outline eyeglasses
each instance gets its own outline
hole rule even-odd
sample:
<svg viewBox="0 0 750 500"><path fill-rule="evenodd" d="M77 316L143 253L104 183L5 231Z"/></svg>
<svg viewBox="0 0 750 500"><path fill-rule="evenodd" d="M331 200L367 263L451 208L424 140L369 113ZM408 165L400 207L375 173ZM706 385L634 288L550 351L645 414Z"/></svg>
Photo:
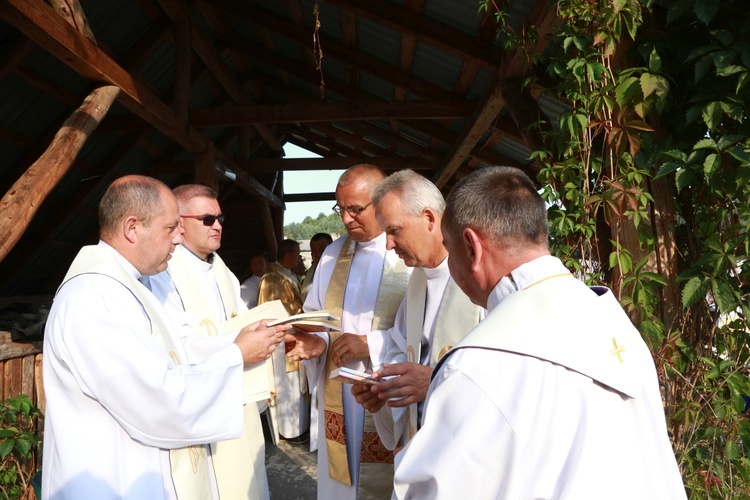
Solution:
<svg viewBox="0 0 750 500"><path fill-rule="evenodd" d="M332 207L333 212L339 216L343 216L343 213L346 212L352 217L356 217L360 215L364 210L372 204L372 200L363 206L356 206L345 208L347 207L341 207L337 204Z"/></svg>
<svg viewBox="0 0 750 500"><path fill-rule="evenodd" d="M180 215L180 217L185 218L189 218L196 219L202 221L203 225L209 227L213 226L217 219L221 225L225 219L225 214L213 215L205 214L203 215Z"/></svg>

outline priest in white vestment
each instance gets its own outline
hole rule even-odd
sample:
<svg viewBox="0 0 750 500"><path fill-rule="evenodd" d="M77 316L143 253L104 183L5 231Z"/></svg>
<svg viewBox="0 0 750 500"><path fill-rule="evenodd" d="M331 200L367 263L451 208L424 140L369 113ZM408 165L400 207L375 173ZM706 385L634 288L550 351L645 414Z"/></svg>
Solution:
<svg viewBox="0 0 750 500"><path fill-rule="evenodd" d="M333 242L331 235L327 233L316 233L310 240L311 267L305 273L301 286L301 291L302 301L305 301L313 282L315 271L325 248Z"/></svg>
<svg viewBox="0 0 750 500"><path fill-rule="evenodd" d="M318 389L318 499L354 500L361 494L368 498L388 498L392 473L392 456L380 443L374 425L366 427L363 407L355 402L350 390L351 385L329 380L330 370L339 365L362 371L371 367L366 334L373 330L385 330L391 326L404 292L409 272L393 251L386 250L386 237L378 225L371 203L372 192L385 176L379 169L370 165L360 165L349 168L340 178L336 190L336 210L341 216L348 234L338 239L326 248L317 268L312 286L304 305L305 311L327 309L340 316L343 334L329 332L335 339L329 346L329 334L313 335L299 334L296 348L288 354L295 359L306 359L309 384Z"/></svg>
<svg viewBox="0 0 750 500"><path fill-rule="evenodd" d="M258 251L250 255L250 268L252 275L240 284L240 295L249 310L258 305L258 295L260 282L267 269L268 263L267 256L265 251Z"/></svg>
<svg viewBox="0 0 750 500"><path fill-rule="evenodd" d="M222 334L222 323L248 309L241 298L239 281L216 253L221 245L223 215L215 191L203 185L190 184L177 187L173 191L179 205L181 223L184 232L182 245L176 248L167 271L152 278L151 285L155 295L160 299L171 316L182 317L187 315L194 334L182 340L196 352L209 355L232 335ZM212 443L211 452L220 496L225 499L267 499L269 495L265 466L265 442L259 414L258 400L266 401L271 392L267 389L264 393L252 395L245 393L244 432L239 439ZM263 362L249 369L261 374L264 384L268 386L267 368ZM200 360L195 356L190 362ZM254 377L251 372L244 377Z"/></svg>
<svg viewBox="0 0 750 500"><path fill-rule="evenodd" d="M300 362L286 357L286 352L294 343L285 341L272 357L273 373L275 388L272 398L275 406L276 427L281 438L300 443L309 427L310 413L307 397L307 382L304 368ZM293 269L299 261L300 247L298 241L287 239L279 243L277 262L272 263L260 283L258 298L258 305L275 300L280 300L289 316L302 313L302 300L300 296L300 286Z"/></svg>
<svg viewBox="0 0 750 500"><path fill-rule="evenodd" d="M571 275L558 259L548 255L546 208L532 181L517 168L495 167L480 170L461 180L448 197L442 229L452 276L474 303L487 307L489 315L437 364L426 400L421 429L397 456L393 498L435 499L560 498L589 499L677 499L687 497L668 435L655 367L649 350L610 291L602 287L589 288Z"/></svg>
<svg viewBox="0 0 750 500"><path fill-rule="evenodd" d="M447 261L448 253L443 244L441 221L445 206L443 195L435 185L423 176L406 168L393 174L379 184L373 195L376 217L387 238L387 248L395 251L407 266L415 268L410 277L406 295L399 309L394 326L385 333L373 332L368 335L368 341L376 379L387 378L377 384L353 384L352 391L357 401L373 414L378 433L385 447L391 450L404 445L418 429L418 418L429 386L432 370L440 357L451 348L483 318L485 311L471 302L450 277Z"/></svg>
<svg viewBox="0 0 750 500"><path fill-rule="evenodd" d="M42 497L58 499L105 498L140 499L194 499L219 498L206 444L220 440L236 438L242 431L243 365L268 358L285 334L278 328L248 327L221 348L194 365L190 363L179 332L144 282L148 276L164 271L176 245L182 241L177 202L165 184L145 176L127 176L112 182L99 205L100 244L83 248L73 262L55 298L44 333L44 384L46 396L45 433L42 473Z"/></svg>

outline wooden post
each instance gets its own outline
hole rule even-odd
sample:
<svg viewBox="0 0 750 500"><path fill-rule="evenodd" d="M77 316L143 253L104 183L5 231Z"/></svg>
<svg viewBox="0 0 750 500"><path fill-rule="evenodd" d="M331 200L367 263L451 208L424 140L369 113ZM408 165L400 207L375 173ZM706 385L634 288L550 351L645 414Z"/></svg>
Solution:
<svg viewBox="0 0 750 500"><path fill-rule="evenodd" d="M96 89L86 98L81 106L66 120L48 148L34 164L21 176L0 201L0 232L4 237L0 242L0 261L4 259L23 234L44 199L68 171L76 159L86 140L93 132L106 114L120 91L116 86L105 86Z"/></svg>

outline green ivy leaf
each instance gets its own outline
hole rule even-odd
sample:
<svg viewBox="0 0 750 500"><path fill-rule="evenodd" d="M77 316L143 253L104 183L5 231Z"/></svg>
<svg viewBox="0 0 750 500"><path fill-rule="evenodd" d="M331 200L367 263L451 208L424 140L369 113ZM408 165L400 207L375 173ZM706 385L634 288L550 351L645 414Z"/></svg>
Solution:
<svg viewBox="0 0 750 500"><path fill-rule="evenodd" d="M689 279L683 288L682 295L682 304L683 308L687 308L701 300L705 299L708 288L708 282L701 277L696 277Z"/></svg>
<svg viewBox="0 0 750 500"><path fill-rule="evenodd" d="M704 173L709 180L718 170L721 164L721 156L715 153L712 153L707 156L704 162Z"/></svg>
<svg viewBox="0 0 750 500"><path fill-rule="evenodd" d="M15 439L8 438L4 440L0 445L0 458L4 459L10 454L14 447L16 443Z"/></svg>
<svg viewBox="0 0 750 500"><path fill-rule="evenodd" d="M649 70L652 72L660 72L662 64L661 59L656 49L654 47L649 55Z"/></svg>
<svg viewBox="0 0 750 500"><path fill-rule="evenodd" d="M631 98L633 98L637 91L640 90L639 84L639 79L631 76L627 78L618 85L615 91L615 97L619 106L624 107Z"/></svg>
<svg viewBox="0 0 750 500"><path fill-rule="evenodd" d="M695 3L694 12L698 19L704 23L704 24L709 25L710 21L714 18L718 10L719 4L719 0L697 0Z"/></svg>
<svg viewBox="0 0 750 500"><path fill-rule="evenodd" d="M704 109L702 113L702 117L704 121L710 130L714 130L721 123L722 109L721 102L716 101L708 104Z"/></svg>
<svg viewBox="0 0 750 500"><path fill-rule="evenodd" d="M669 89L669 85L666 79L658 75L651 73L644 73L640 79L641 88L645 99L646 98L655 92L659 96L663 96L667 94Z"/></svg>

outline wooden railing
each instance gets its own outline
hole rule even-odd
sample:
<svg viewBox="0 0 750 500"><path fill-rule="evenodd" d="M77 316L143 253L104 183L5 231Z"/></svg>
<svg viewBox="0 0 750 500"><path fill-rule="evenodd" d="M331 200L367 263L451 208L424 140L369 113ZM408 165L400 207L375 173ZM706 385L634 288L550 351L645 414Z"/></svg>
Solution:
<svg viewBox="0 0 750 500"><path fill-rule="evenodd" d="M0 380L0 386L3 401L9 398L15 398L21 394L26 394L43 413L45 408L45 399L42 381L42 341L34 341L21 343L12 341L10 332L0 331L0 368L2 368Z"/></svg>

